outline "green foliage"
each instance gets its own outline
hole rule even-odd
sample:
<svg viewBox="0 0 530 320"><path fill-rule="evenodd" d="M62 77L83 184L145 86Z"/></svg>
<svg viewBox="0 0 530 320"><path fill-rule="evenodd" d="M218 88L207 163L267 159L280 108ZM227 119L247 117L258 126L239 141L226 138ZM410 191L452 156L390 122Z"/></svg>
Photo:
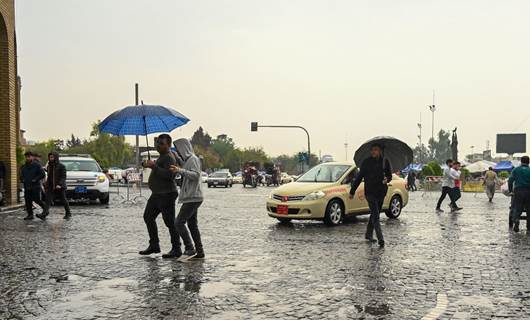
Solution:
<svg viewBox="0 0 530 320"><path fill-rule="evenodd" d="M422 170L422 176L424 177L431 176L435 176L435 174L431 166L427 165L425 165Z"/></svg>
<svg viewBox="0 0 530 320"><path fill-rule="evenodd" d="M450 142L451 133L442 129L434 139L430 138L428 142L428 146L424 145L417 145L414 151L414 161L424 163L432 161L436 161L440 163L444 163L447 159L452 158L452 154L450 145L451 141Z"/></svg>
<svg viewBox="0 0 530 320"><path fill-rule="evenodd" d="M467 168L461 168L460 170L462 174L464 177L464 178L469 176L471 174Z"/></svg>
<svg viewBox="0 0 530 320"><path fill-rule="evenodd" d="M24 154L25 152L24 148L18 145L17 144L16 150L16 154L17 168L21 167L24 164L25 160Z"/></svg>
<svg viewBox="0 0 530 320"><path fill-rule="evenodd" d="M508 179L510 177L510 173L507 171L501 171L498 175L499 178L504 179Z"/></svg>
<svg viewBox="0 0 530 320"><path fill-rule="evenodd" d="M432 170L435 176L441 176L443 175L443 171L441 167L437 161L432 161L428 163L428 165Z"/></svg>

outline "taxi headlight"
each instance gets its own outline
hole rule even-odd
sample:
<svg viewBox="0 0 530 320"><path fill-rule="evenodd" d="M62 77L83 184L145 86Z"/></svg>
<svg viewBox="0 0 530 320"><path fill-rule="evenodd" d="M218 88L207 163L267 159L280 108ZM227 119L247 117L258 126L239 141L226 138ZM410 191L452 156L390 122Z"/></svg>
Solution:
<svg viewBox="0 0 530 320"><path fill-rule="evenodd" d="M322 191L315 191L317 192L313 192L307 195L303 198L303 201L312 201L320 199L324 197L325 197L325 193Z"/></svg>
<svg viewBox="0 0 530 320"><path fill-rule="evenodd" d="M271 192L268 197L268 199L273 199L273 192Z"/></svg>
<svg viewBox="0 0 530 320"><path fill-rule="evenodd" d="M101 175L99 176L98 177L98 183L104 183L106 180L106 176L102 175Z"/></svg>

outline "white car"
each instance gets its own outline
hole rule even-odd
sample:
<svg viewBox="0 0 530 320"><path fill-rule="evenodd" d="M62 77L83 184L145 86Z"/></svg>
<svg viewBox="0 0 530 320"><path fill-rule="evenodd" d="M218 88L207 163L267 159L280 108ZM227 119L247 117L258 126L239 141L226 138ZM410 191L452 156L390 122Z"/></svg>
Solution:
<svg viewBox="0 0 530 320"><path fill-rule="evenodd" d="M122 169L117 167L113 167L108 169L108 173L114 182L121 182L122 180Z"/></svg>
<svg viewBox="0 0 530 320"><path fill-rule="evenodd" d="M101 204L108 204L110 199L109 194L109 180L102 170L97 161L87 155L62 155L60 158L61 163L66 167L67 175L66 183L67 185L66 195L68 199L80 199L99 200Z"/></svg>
<svg viewBox="0 0 530 320"><path fill-rule="evenodd" d="M212 173L208 178L207 182L208 188L214 187L223 186L226 188L231 187L233 186L232 177L232 175L228 172L222 171L219 171Z"/></svg>
<svg viewBox="0 0 530 320"><path fill-rule="evenodd" d="M201 179L202 183L207 183L208 179L208 174L205 172L201 172Z"/></svg>

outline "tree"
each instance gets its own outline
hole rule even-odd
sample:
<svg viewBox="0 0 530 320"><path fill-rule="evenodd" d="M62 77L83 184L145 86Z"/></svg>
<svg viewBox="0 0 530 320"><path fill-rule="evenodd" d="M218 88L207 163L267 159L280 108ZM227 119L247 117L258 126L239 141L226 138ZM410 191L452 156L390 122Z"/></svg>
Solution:
<svg viewBox="0 0 530 320"><path fill-rule="evenodd" d="M442 129L438 132L437 139L429 139L429 148L431 152L430 160L435 160L442 164L446 159L450 159L452 157L450 145L450 136L451 136L450 132Z"/></svg>
<svg viewBox="0 0 530 320"><path fill-rule="evenodd" d="M209 147L212 140L211 136L207 133L204 133L203 127L199 127L194 133L191 139L191 144L194 146L199 146L205 149Z"/></svg>
<svg viewBox="0 0 530 320"><path fill-rule="evenodd" d="M79 146L83 143L80 138L74 136L74 134L71 134L71 136L66 142L66 148L70 148Z"/></svg>

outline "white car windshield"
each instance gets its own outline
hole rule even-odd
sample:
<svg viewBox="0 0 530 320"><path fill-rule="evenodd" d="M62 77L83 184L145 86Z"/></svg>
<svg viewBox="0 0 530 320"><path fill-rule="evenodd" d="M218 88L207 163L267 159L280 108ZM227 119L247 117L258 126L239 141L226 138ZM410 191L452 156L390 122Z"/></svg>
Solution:
<svg viewBox="0 0 530 320"><path fill-rule="evenodd" d="M313 168L300 177L296 182L316 182L327 183L336 182L344 175L347 170L352 167L348 165L320 165Z"/></svg>
<svg viewBox="0 0 530 320"><path fill-rule="evenodd" d="M228 173L220 172L221 173L216 173L212 174L212 177L217 178L226 178L228 177Z"/></svg>
<svg viewBox="0 0 530 320"><path fill-rule="evenodd" d="M67 171L73 171L94 172L101 172L101 170L99 166L96 161L92 160L61 160L61 163L65 166Z"/></svg>

